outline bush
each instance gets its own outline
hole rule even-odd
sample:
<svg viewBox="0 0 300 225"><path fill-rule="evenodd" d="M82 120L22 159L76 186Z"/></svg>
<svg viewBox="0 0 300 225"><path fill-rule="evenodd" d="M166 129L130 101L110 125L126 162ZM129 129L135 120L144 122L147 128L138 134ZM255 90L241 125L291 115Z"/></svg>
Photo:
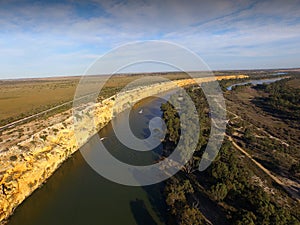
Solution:
<svg viewBox="0 0 300 225"><path fill-rule="evenodd" d="M17 160L17 156L15 155L11 156L10 157L11 162L12 161L16 161Z"/></svg>
<svg viewBox="0 0 300 225"><path fill-rule="evenodd" d="M221 183L216 184L218 185L212 186L211 191L211 193L216 201L222 201L227 196L228 192L228 190L225 184Z"/></svg>

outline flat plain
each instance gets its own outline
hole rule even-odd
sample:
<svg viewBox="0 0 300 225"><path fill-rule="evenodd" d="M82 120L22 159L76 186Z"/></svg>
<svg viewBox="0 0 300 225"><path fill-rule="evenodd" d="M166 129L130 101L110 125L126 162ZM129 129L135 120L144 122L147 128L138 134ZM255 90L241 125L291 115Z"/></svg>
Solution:
<svg viewBox="0 0 300 225"><path fill-rule="evenodd" d="M80 80L80 76L76 76L72 77L43 78L35 79L1 80L0 82L0 126L14 121L34 114L73 100L76 88ZM114 94L115 92L134 80L145 76L145 74L139 74L130 76L122 75L113 76L105 85L101 92L102 97L104 98ZM183 78L186 76L180 73L168 74L167 73L162 76L171 80ZM95 76L95 81L99 81L104 80L105 76ZM87 85L87 90L96 83L92 83Z"/></svg>

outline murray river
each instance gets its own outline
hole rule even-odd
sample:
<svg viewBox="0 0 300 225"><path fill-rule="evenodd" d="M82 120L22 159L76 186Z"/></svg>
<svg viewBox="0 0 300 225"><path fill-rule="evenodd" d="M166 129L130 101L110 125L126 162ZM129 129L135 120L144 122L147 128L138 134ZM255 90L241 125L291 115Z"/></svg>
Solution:
<svg viewBox="0 0 300 225"><path fill-rule="evenodd" d="M10 218L9 225L121 225L153 225L165 224L166 216L166 209L165 202L163 198L163 183L142 187L131 187L117 184L106 179L95 172L86 162L83 158L79 150L61 166L40 189L37 190L16 209L14 215ZM110 153L120 160L130 163L134 161L149 164L158 159L162 146L158 146L154 151L140 152L128 149L119 142L114 133L111 122L97 134L103 139L104 145L108 148ZM161 116L160 106L165 100L159 98L151 99L149 98L135 105L130 114L130 125L133 132L137 137L147 137L150 133L148 127L149 120L154 117ZM83 151L90 151L93 147L93 137L83 148ZM123 113L114 118L116 123L123 123L125 119Z"/></svg>

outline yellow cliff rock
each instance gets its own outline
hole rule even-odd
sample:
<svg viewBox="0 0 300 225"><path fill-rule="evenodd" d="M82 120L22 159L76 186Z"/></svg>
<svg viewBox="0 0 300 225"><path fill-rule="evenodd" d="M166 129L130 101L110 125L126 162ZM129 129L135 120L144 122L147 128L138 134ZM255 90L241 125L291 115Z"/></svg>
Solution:
<svg viewBox="0 0 300 225"><path fill-rule="evenodd" d="M99 103L91 104L84 109L77 124L79 126L80 138L77 140L74 132L74 120L73 116L64 121L64 123L59 123L45 129L35 134L27 140L20 143L16 146L12 146L9 150L0 154L1 159L0 180L0 224L4 222L18 205L52 175L55 170L69 157L76 151L111 120L113 116L113 108L118 113L130 107L133 103L146 97L170 90L177 86L184 86L195 83L194 79L188 79L172 82L166 82L155 84L130 90L118 95L113 96ZM237 76L226 76L218 77L215 79L226 79L245 78L244 74ZM196 78L197 82L208 82L214 80L214 78ZM115 99L118 99L118 105L115 105Z"/></svg>

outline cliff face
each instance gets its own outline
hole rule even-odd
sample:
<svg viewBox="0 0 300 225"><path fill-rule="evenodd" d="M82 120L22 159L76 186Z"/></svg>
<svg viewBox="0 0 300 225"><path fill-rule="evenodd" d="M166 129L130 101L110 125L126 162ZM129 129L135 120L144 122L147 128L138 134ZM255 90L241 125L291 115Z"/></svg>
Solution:
<svg viewBox="0 0 300 225"><path fill-rule="evenodd" d="M11 147L6 151L0 153L1 164L0 173L0 224L4 222L18 205L44 182L45 182L62 163L76 151L111 120L113 116L113 110L118 113L128 108L136 102L146 97L173 89L176 85L172 82L165 82L144 87L140 87L112 97L99 103L86 105L79 115L71 116L63 122L54 125L42 130L34 135L30 138ZM185 80L180 80L175 82L179 86L184 86L195 82L189 78ZM198 78L198 81L207 82L213 80L210 78ZM80 134L75 136L74 128L74 120L77 120L76 129ZM218 79L228 79L237 78L237 76L228 76L224 77L218 77ZM117 98L118 105L114 105Z"/></svg>

